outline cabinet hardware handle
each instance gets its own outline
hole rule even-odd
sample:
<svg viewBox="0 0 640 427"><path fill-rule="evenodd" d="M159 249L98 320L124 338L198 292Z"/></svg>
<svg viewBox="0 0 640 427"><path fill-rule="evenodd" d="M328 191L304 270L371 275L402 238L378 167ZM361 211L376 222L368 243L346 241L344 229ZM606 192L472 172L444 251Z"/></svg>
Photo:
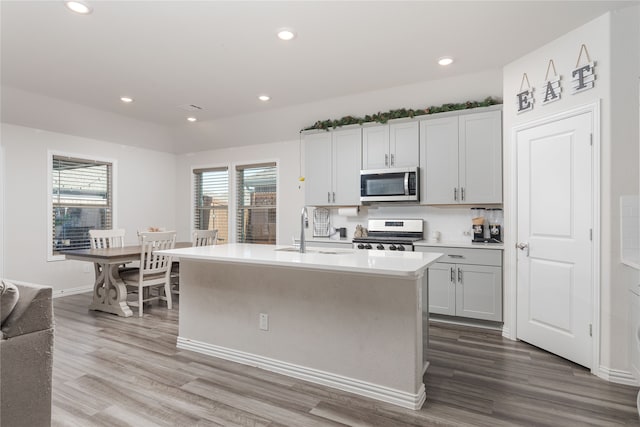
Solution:
<svg viewBox="0 0 640 427"><path fill-rule="evenodd" d="M457 201L457 188L454 188L454 201Z"/></svg>
<svg viewBox="0 0 640 427"><path fill-rule="evenodd" d="M460 191L461 193L461 201L464 201L465 199L465 191L464 187L461 187Z"/></svg>
<svg viewBox="0 0 640 427"><path fill-rule="evenodd" d="M335 203L335 192L332 193L333 199L333 203Z"/></svg>
<svg viewBox="0 0 640 427"><path fill-rule="evenodd" d="M450 270L450 279L451 283L454 283L455 281L455 274L454 267L451 267Z"/></svg>
<svg viewBox="0 0 640 427"><path fill-rule="evenodd" d="M391 154L390 157L390 166L394 166L395 162L394 154Z"/></svg>
<svg viewBox="0 0 640 427"><path fill-rule="evenodd" d="M463 282L462 272L461 268L458 268L458 282L462 284Z"/></svg>
<svg viewBox="0 0 640 427"><path fill-rule="evenodd" d="M451 258L459 258L461 259L465 257L462 255L452 254L447 255Z"/></svg>
<svg viewBox="0 0 640 427"><path fill-rule="evenodd" d="M327 195L328 195L327 197L327 201L329 204L331 200L330 199L330 192L328 192Z"/></svg>
<svg viewBox="0 0 640 427"><path fill-rule="evenodd" d="M385 166L389 166L389 158L388 154L385 154Z"/></svg>

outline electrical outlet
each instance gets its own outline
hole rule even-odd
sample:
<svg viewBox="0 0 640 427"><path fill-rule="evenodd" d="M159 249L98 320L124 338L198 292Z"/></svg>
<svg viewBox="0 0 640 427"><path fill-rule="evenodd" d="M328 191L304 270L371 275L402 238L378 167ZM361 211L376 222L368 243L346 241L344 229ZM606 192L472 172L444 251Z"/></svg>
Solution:
<svg viewBox="0 0 640 427"><path fill-rule="evenodd" d="M267 331L268 329L268 314L264 313L260 313L259 316L259 329Z"/></svg>

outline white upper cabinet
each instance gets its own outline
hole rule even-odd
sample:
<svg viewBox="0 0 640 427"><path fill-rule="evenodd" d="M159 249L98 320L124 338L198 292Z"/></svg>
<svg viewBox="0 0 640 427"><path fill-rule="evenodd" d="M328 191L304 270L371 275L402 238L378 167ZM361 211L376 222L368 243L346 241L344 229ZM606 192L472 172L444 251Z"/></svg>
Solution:
<svg viewBox="0 0 640 427"><path fill-rule="evenodd" d="M500 110L492 110L483 112L466 114L424 120L420 122L421 168L421 199L423 204L461 204L502 203L502 127Z"/></svg>
<svg viewBox="0 0 640 427"><path fill-rule="evenodd" d="M328 204L330 201L330 194L332 187L332 134L328 132L304 135L305 161L305 205L314 206Z"/></svg>
<svg viewBox="0 0 640 427"><path fill-rule="evenodd" d="M363 130L363 140L362 147L363 151L362 160L362 165L363 169L378 169L411 167L418 166L419 162L419 123L415 121L410 122L398 123L387 125L365 127Z"/></svg>
<svg viewBox="0 0 640 427"><path fill-rule="evenodd" d="M360 128L354 129L309 134L304 136L305 158L305 204L311 206L344 205L360 205L360 174L362 153L361 148L362 134Z"/></svg>
<svg viewBox="0 0 640 427"><path fill-rule="evenodd" d="M461 191L461 203L502 203L502 133L501 110L459 116L459 176Z"/></svg>
<svg viewBox="0 0 640 427"><path fill-rule="evenodd" d="M459 191L458 176L458 116L421 121L421 143L422 147L421 154L420 199L422 203L433 204L446 204L457 203L457 195Z"/></svg>

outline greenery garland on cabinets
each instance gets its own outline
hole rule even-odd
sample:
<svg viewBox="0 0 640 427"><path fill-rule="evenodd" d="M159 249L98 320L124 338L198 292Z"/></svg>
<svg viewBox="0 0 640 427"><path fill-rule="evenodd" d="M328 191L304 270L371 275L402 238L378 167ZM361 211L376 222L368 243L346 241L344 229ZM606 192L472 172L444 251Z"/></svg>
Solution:
<svg viewBox="0 0 640 427"><path fill-rule="evenodd" d="M464 103L452 103L444 104L438 107L432 106L422 109L415 110L402 108L402 109L391 110L387 112L380 112L363 117L346 116L340 119L319 121L310 126L301 130L303 131L317 129L322 129L327 130L341 126L371 122L386 123L391 119L406 118L444 112L490 106L502 103L500 101L491 97L487 97L484 101L468 101Z"/></svg>

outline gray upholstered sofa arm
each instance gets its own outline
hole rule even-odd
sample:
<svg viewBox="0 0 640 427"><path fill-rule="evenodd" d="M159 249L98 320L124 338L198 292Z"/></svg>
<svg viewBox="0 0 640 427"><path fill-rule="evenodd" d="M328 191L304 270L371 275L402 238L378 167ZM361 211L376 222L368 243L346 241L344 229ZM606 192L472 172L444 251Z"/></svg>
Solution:
<svg viewBox="0 0 640 427"><path fill-rule="evenodd" d="M20 297L15 307L2 326L2 336L6 339L36 331L49 329L53 327L52 288L43 286L20 284L16 284Z"/></svg>
<svg viewBox="0 0 640 427"><path fill-rule="evenodd" d="M51 426L51 399L53 352L53 325L52 289L48 287L16 284L20 294L17 305L3 324L0 342L0 427L32 427Z"/></svg>

